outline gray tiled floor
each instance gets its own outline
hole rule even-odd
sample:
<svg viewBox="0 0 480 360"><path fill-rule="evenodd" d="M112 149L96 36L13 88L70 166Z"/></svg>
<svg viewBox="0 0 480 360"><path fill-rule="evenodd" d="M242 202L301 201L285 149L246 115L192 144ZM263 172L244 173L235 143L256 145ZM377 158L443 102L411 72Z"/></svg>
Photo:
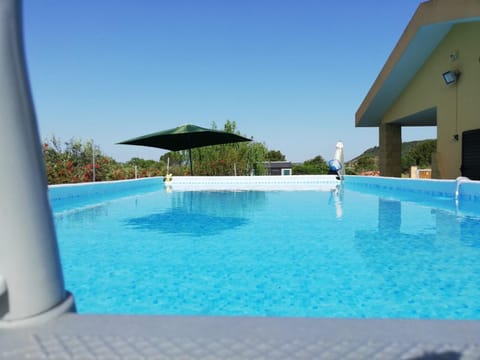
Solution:
<svg viewBox="0 0 480 360"><path fill-rule="evenodd" d="M40 326L20 329L0 329L0 359L219 359L270 359L274 358L301 359L480 359L480 321L388 320L324 319L289 318L135 316L85 315L67 314L55 320Z"/></svg>

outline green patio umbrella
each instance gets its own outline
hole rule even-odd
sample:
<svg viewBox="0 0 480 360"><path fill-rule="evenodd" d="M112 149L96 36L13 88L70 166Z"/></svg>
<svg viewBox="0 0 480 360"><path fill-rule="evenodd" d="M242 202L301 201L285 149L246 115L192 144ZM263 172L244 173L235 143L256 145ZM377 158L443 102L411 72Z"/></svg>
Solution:
<svg viewBox="0 0 480 360"><path fill-rule="evenodd" d="M149 134L120 142L117 144L138 145L166 149L172 151L189 150L190 173L193 175L193 170L191 154L191 149L201 147L214 145L250 141L252 140L233 133L204 128L195 125L187 124L175 128Z"/></svg>

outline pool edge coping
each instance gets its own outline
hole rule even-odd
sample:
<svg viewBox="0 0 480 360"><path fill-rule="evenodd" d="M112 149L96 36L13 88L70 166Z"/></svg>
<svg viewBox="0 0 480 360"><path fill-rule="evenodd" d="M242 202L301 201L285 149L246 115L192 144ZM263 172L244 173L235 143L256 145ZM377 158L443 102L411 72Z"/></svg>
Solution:
<svg viewBox="0 0 480 360"><path fill-rule="evenodd" d="M458 357L440 357L445 358L480 358L480 321L464 320L367 319L297 318L259 317L222 317L117 315L93 315L65 314L56 319L38 326L7 331L0 329L0 358L20 359L44 357L77 358L88 355L91 359L102 358L122 359L134 357L147 359L154 358L180 358L184 359L203 358L310 358L320 354L329 359L345 358L368 359L373 358L396 359L400 358L419 359L433 359L433 355L445 356L457 353Z"/></svg>

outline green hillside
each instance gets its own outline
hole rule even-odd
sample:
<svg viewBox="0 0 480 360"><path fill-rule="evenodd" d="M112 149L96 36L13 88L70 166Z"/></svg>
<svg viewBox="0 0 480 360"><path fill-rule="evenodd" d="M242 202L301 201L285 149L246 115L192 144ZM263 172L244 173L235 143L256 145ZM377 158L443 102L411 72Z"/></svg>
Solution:
<svg viewBox="0 0 480 360"><path fill-rule="evenodd" d="M437 141L434 139L426 139L424 140L413 141L407 142L403 142L402 145L402 157L408 153L411 149L416 147L422 144L433 141ZM355 162L363 156L369 156L378 158L379 154L379 148L377 145L366 150L361 154L346 163Z"/></svg>
<svg viewBox="0 0 480 360"><path fill-rule="evenodd" d="M436 145L436 139L426 139L417 141L403 142L401 154L402 158L402 168L404 172L407 172L410 166L431 167L431 156L434 151L435 153ZM378 170L379 147L375 146L364 151L363 153L347 162L346 163L346 167L350 169L352 173L359 173L363 171L369 171Z"/></svg>

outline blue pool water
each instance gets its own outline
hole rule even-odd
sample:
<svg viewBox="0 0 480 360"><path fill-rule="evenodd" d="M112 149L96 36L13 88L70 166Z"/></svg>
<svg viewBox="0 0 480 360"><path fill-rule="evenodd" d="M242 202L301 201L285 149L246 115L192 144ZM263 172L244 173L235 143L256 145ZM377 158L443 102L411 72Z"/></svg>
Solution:
<svg viewBox="0 0 480 360"><path fill-rule="evenodd" d="M66 286L75 296L78 312L85 313L221 315L299 316L316 317L475 319L480 319L480 210L474 205L461 212L453 197L415 194L409 195L346 186L340 192L306 191L258 191L168 192L160 187L75 208L52 202Z"/></svg>

